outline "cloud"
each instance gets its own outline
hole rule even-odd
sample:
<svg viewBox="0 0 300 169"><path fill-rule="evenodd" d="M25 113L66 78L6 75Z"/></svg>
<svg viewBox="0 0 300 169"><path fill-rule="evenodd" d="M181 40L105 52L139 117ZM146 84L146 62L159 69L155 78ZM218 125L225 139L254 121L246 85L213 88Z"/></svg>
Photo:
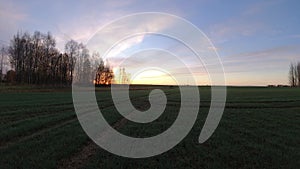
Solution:
<svg viewBox="0 0 300 169"><path fill-rule="evenodd" d="M106 57L109 58L113 58L117 56L118 59L119 57L119 61L121 61L128 57L124 51L125 51L130 48L131 48L136 45L141 44L139 43L143 42L144 38L145 35L141 34L143 35L139 35L128 38L130 39L125 39L125 40L119 43L111 49ZM117 64L115 61L114 64Z"/></svg>
<svg viewBox="0 0 300 169"><path fill-rule="evenodd" d="M98 15L92 12L88 15L82 16L72 19L68 19L67 22L61 22L56 25L56 30L54 33L58 42L58 46L63 47L64 43L72 39L82 43L86 44L88 41L99 29L113 18L115 17L119 17L120 14L118 12L114 12L111 15L107 13L106 14ZM109 17L105 16L107 15L111 16Z"/></svg>
<svg viewBox="0 0 300 169"><path fill-rule="evenodd" d="M226 21L222 23L216 24L212 26L211 26L209 34L213 41L218 42L225 42L241 36L244 37L251 36L266 28L266 26L263 22L259 21L251 21L246 19L240 18L233 18L231 19Z"/></svg>
<svg viewBox="0 0 300 169"><path fill-rule="evenodd" d="M131 5L136 1L134 0L127 0L125 1L106 1L104 2L104 6L108 7L106 8L114 9L119 8L123 8L127 6Z"/></svg>
<svg viewBox="0 0 300 169"><path fill-rule="evenodd" d="M9 41L9 40L14 33L20 29L19 27L22 22L27 20L28 19L27 15L24 11L24 9L20 6L15 4L11 1L0 1L0 30L1 40L4 41Z"/></svg>
<svg viewBox="0 0 300 169"><path fill-rule="evenodd" d="M242 15L247 16L257 15L262 13L266 11L267 9L273 7L271 6L277 5L283 1L281 0L273 0L271 1L260 1L249 5L247 9L245 9L242 13Z"/></svg>
<svg viewBox="0 0 300 169"><path fill-rule="evenodd" d="M242 53L231 56L226 56L222 57L222 62L224 66L226 74L239 73L245 72L252 73L257 73L257 75L262 74L267 76L273 72L286 72L288 71L288 67L291 61L292 62L299 60L300 48L296 45L289 45L285 46L280 46L264 50ZM277 77L280 78L286 78L284 77Z"/></svg>
<svg viewBox="0 0 300 169"><path fill-rule="evenodd" d="M237 38L246 37L252 36L262 32L270 34L270 33L274 34L279 33L278 30L272 30L268 24L267 25L268 21L263 20L263 16L270 10L272 10L272 6L277 5L281 2L280 0L277 0L273 1L264 1L256 3L252 3L248 5L246 9L245 9L239 14L221 22L210 26L210 30L209 33L212 38L213 41L221 43Z"/></svg>
<svg viewBox="0 0 300 169"><path fill-rule="evenodd" d="M81 4L82 8L80 12L76 11L73 14L71 11L71 16L63 19L63 22L59 22L55 25L56 29L54 32L54 34L56 37L59 48L63 48L65 42L72 39L82 43L86 44L91 37L100 29L108 23L115 19L123 16L127 14L128 10L125 8L129 6L135 1L131 0L127 1L107 1L101 2L101 6L99 6L99 1L89 1L91 2Z"/></svg>
<svg viewBox="0 0 300 169"><path fill-rule="evenodd" d="M143 18L139 17L126 17L119 19L115 22L113 21L98 32L89 40L88 46L91 51L96 51L103 54L101 55L105 58L120 57L126 57L129 50L134 48L139 44L143 42L145 36L152 32L159 32L168 28L172 27L173 20L168 17L154 17L150 14L148 15L144 15ZM110 53L106 53L109 48L111 48L109 52Z"/></svg>
<svg viewBox="0 0 300 169"><path fill-rule="evenodd" d="M288 36L289 38L293 38L298 39L300 38L300 34L296 34Z"/></svg>

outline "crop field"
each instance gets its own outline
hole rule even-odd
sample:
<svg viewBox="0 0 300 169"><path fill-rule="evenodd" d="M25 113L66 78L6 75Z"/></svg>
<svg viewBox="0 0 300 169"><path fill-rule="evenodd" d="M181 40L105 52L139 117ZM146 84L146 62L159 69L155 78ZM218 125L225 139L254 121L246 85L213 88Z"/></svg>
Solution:
<svg viewBox="0 0 300 169"><path fill-rule="evenodd" d="M5 89L0 89L0 169L19 168L82 168L86 169L99 168L126 168L130 169L139 168L143 169L166 168L217 168L237 168L241 169L252 168L300 168L300 88L235 87L228 87L225 111L218 127L210 139L202 144L198 144L198 138L206 118L210 105L210 87L199 87L201 99L200 108L196 122L189 134L177 145L172 149L162 154L153 157L138 159L125 158L110 153L99 147L86 135L78 121L73 105L71 89L40 89L32 90L31 88ZM177 87L161 86L155 86L164 90L168 100L164 113L156 120L148 124L141 124L126 120L114 107L109 88L102 88L96 89L96 95L99 107L108 123L121 133L134 137L147 137L154 136L168 129L176 119L180 106L180 93ZM140 110L147 110L150 106L148 99L149 92L155 87L152 86L135 87L130 92L130 97L133 105Z"/></svg>

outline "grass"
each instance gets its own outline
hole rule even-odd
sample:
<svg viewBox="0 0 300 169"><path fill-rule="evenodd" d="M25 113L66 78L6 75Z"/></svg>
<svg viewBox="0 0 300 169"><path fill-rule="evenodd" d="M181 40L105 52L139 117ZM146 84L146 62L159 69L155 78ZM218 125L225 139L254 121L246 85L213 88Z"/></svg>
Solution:
<svg viewBox="0 0 300 169"><path fill-rule="evenodd" d="M1 159L1 168L56 168L57 163L61 158L65 158L72 154L77 152L80 148L87 141L87 137L80 127L79 123L73 123L63 126L60 128L51 130L47 132L20 143L11 146L5 149L0 151Z"/></svg>
<svg viewBox="0 0 300 169"><path fill-rule="evenodd" d="M198 144L198 138L208 112L210 104L210 87L200 87L201 105L196 123L186 138L172 149L158 156L142 159L132 159L116 156L98 147L84 162L79 168L206 168L298 168L300 164L300 88L233 87L228 87L227 104L221 122L212 137L203 144ZM0 168L58 168L63 160L68 160L72 157L79 156L83 148L92 144L78 122L72 104L72 95L69 89L37 89L33 90L29 87L17 87L18 90L9 90L1 89L0 96L0 143L10 143L5 146L0 144ZM117 130L124 134L135 137L147 137L156 135L162 132L172 125L177 116L180 105L180 96L176 87L161 87L166 93L168 100L165 112L153 122L148 124L138 124L130 121ZM102 112L107 121L112 125L122 118L114 106L108 89L97 89L96 96ZM129 91L133 105L140 110L149 109L148 97L151 87L144 87Z"/></svg>

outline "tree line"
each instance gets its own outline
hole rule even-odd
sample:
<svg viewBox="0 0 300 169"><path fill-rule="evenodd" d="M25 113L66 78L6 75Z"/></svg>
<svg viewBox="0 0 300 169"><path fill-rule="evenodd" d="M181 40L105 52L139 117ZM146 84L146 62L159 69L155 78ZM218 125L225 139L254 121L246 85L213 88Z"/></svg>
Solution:
<svg viewBox="0 0 300 169"><path fill-rule="evenodd" d="M65 45L65 49L64 53L58 50L55 39L50 32L46 33L42 33L36 30L32 35L26 32L24 33L19 32L15 35L13 37L7 49L13 71L7 72L7 80L12 81L17 84L51 85L71 85L72 82L83 83L110 84L114 77L113 71L100 57L99 53L93 53L92 56L86 46L73 40L68 41ZM103 79L101 81L97 79Z"/></svg>
<svg viewBox="0 0 300 169"><path fill-rule="evenodd" d="M296 87L296 86L300 87L300 62L296 63L292 63L290 64L289 77L289 82L291 87Z"/></svg>

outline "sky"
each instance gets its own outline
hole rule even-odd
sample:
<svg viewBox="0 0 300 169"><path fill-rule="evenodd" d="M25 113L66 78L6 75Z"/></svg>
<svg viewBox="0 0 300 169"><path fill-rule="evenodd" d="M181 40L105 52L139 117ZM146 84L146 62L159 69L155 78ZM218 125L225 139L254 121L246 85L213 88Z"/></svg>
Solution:
<svg viewBox="0 0 300 169"><path fill-rule="evenodd" d="M290 63L300 61L300 1L294 0L245 0L241 1L201 0L190 1L168 0L158 0L144 1L132 0L114 1L110 0L104 1L99 0L91 1L75 1L69 0L61 1L55 0L51 1L35 0L21 1L14 0L8 1L0 0L0 45L8 45L14 34L19 31L32 33L36 30L43 32L50 31L55 38L59 49L64 52L64 45L67 41L72 39L86 44L106 25L121 17L141 12L163 12L183 18L201 30L213 44L210 48L217 52L223 67L226 85L256 85L260 86L272 84L288 84L288 73ZM118 74L119 67L124 67L134 83L171 84L176 83L176 78L182 84L190 84L194 80L197 85L209 85L211 76L206 71L207 65L193 59L193 53L177 40L167 37L155 35L142 34L122 41L115 46L107 58L110 65L114 67L116 74ZM172 21L160 18L150 21L149 27L154 28L159 31L172 28ZM145 31L138 23L130 23L137 26L129 29ZM119 32L129 32L128 28L113 30ZM189 69L194 78L190 80ZM186 35L187 38L193 38L193 35ZM108 41L111 37L106 37ZM215 68L220 67L216 64ZM101 46L101 42L97 44Z"/></svg>

